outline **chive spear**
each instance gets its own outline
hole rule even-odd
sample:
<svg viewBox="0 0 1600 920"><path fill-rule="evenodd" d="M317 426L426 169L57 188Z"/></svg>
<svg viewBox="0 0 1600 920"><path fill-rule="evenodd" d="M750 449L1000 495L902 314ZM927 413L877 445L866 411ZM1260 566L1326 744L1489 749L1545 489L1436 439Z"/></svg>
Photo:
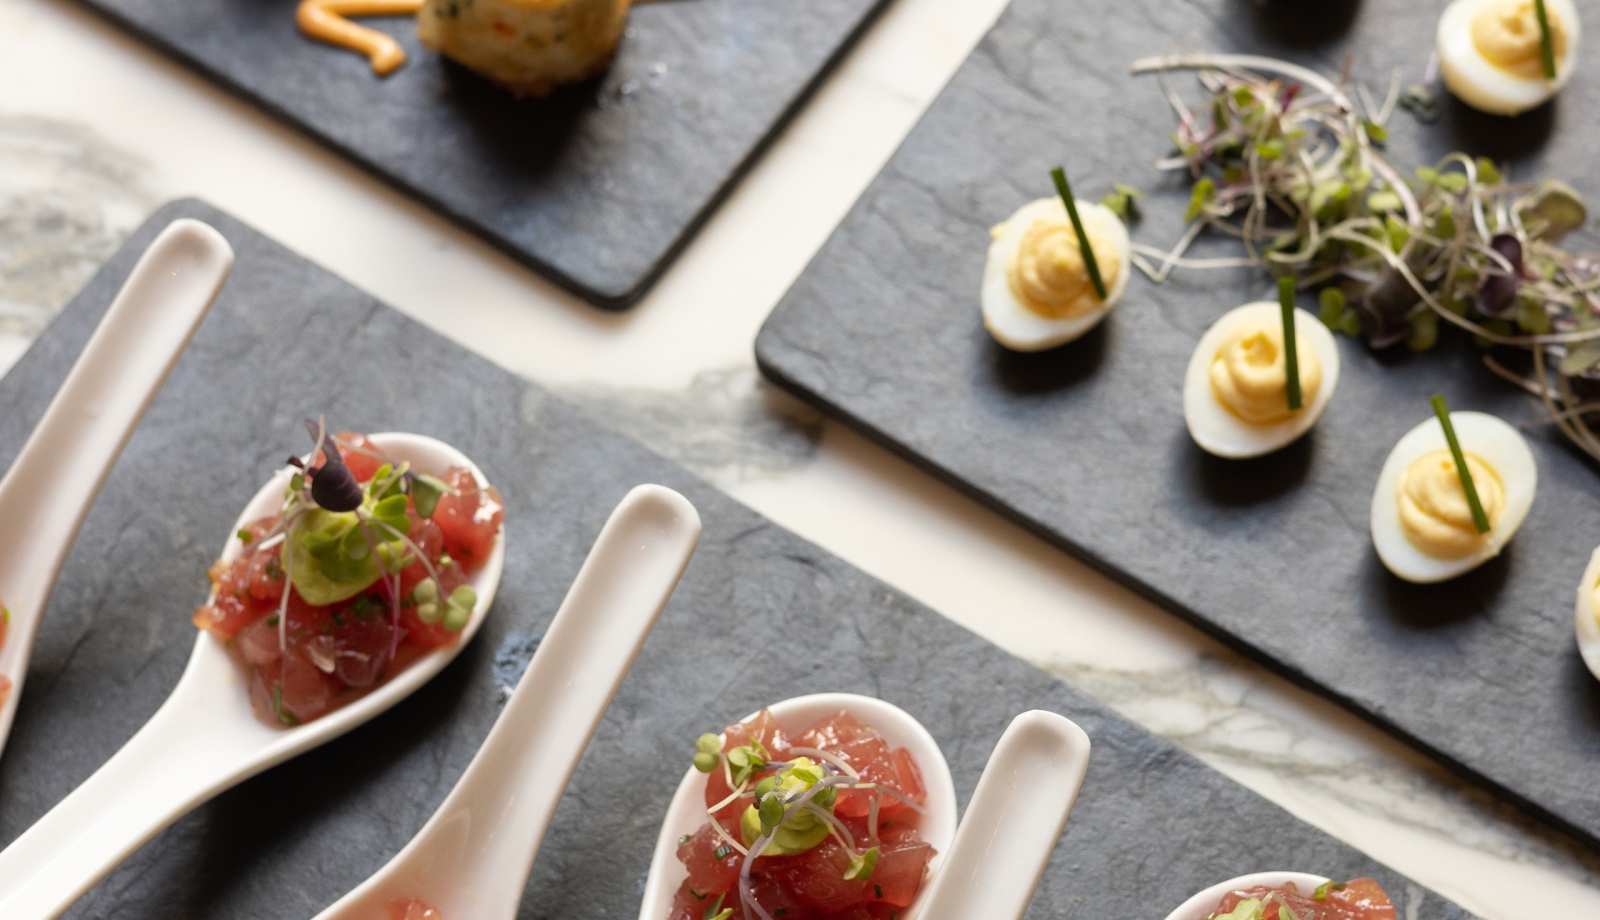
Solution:
<svg viewBox="0 0 1600 920"><path fill-rule="evenodd" d="M1078 241L1081 254L1091 281L1099 298L1103 302L1107 300L1107 290L1094 254L1075 204L1075 200L1062 167L1056 167L1051 173L1055 186L1066 208Z"/></svg>
<svg viewBox="0 0 1600 920"><path fill-rule="evenodd" d="M1480 534L1490 531L1490 524L1483 508L1463 452L1452 424L1445 400L1441 395L1436 395L1431 398L1432 407L1441 424L1455 464L1459 478L1471 510L1475 527Z"/></svg>
<svg viewBox="0 0 1600 920"><path fill-rule="evenodd" d="M1279 278L1278 287L1285 355L1286 384L1288 407L1292 412L1302 408L1303 400L1300 381L1297 342L1295 327L1295 279L1287 276Z"/></svg>
<svg viewBox="0 0 1600 920"><path fill-rule="evenodd" d="M1545 78L1551 80L1555 79L1557 74L1554 56L1554 45L1552 32L1544 0L1534 0L1534 7L1536 18L1540 33L1540 49L1542 65Z"/></svg>

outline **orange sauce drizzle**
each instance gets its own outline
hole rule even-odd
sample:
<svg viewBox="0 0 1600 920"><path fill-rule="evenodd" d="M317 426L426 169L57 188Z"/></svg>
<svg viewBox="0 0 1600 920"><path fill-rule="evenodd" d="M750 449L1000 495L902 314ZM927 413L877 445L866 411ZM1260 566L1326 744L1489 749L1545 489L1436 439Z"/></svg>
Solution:
<svg viewBox="0 0 1600 920"><path fill-rule="evenodd" d="M413 15L422 7L422 0L302 0L297 10L296 21L302 31L313 39L359 52L367 56L374 72L384 77L406 62L405 52L393 39L379 31L352 23L347 16L368 16Z"/></svg>

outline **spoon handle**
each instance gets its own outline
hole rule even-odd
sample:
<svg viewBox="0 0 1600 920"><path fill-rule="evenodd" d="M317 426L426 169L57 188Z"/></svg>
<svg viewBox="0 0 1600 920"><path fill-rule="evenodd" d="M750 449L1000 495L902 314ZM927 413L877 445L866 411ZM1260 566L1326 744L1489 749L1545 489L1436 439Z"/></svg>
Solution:
<svg viewBox="0 0 1600 920"><path fill-rule="evenodd" d="M925 894L918 920L971 920L974 916L994 920L1021 920L1076 799L1087 768L1090 749L1089 737L1072 721L1051 712L1035 710L1019 714L1009 725L991 755L940 869Z"/></svg>
<svg viewBox="0 0 1600 920"><path fill-rule="evenodd" d="M177 690L149 721L105 764L0 853L0 918L7 920L51 920L62 913L136 849L168 825L237 780L240 747L224 726L221 737L196 736L194 711L181 691L196 681L196 671L208 663L199 656L193 656ZM231 662L217 655L222 665L231 668Z"/></svg>
<svg viewBox="0 0 1600 920"><path fill-rule="evenodd" d="M8 735L37 626L61 567L92 502L144 412L203 319L232 267L233 252L221 234L204 223L186 218L171 222L145 251L0 484L0 594L11 613L10 641L0 647L0 674L13 682L12 692L0 702L0 749Z"/></svg>
<svg viewBox="0 0 1600 920"><path fill-rule="evenodd" d="M441 909L447 918L514 918L541 841L575 767L617 689L688 564L702 528L695 508L678 493L657 485L634 487L610 516L502 714L451 793L415 838L377 874L318 916L320 920L371 920L392 897L419 897Z"/></svg>

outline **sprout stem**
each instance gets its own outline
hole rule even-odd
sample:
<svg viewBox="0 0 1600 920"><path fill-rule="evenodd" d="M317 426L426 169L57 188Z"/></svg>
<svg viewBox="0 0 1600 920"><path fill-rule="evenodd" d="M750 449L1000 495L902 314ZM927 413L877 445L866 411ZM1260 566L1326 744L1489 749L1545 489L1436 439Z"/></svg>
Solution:
<svg viewBox="0 0 1600 920"><path fill-rule="evenodd" d="M1555 80L1557 73L1554 57L1554 47L1553 36L1544 0L1534 0L1534 9L1540 33L1540 51L1544 77L1548 80Z"/></svg>
<svg viewBox="0 0 1600 920"><path fill-rule="evenodd" d="M1464 454L1452 424L1449 411L1442 395L1435 395L1430 399L1433 409L1440 422L1454 461L1458 475L1471 510L1475 527L1480 534L1487 533L1490 529L1490 524L1483 508Z"/></svg>
<svg viewBox="0 0 1600 920"><path fill-rule="evenodd" d="M1295 279L1291 276L1278 278L1279 301L1281 313L1285 360L1287 400L1290 411L1299 411L1303 405L1299 368L1297 337L1295 329Z"/></svg>
<svg viewBox="0 0 1600 920"><path fill-rule="evenodd" d="M1075 232L1086 269L1100 301L1105 302L1108 297L1107 290L1089 240L1075 204L1075 200L1063 168L1058 166L1051 173L1057 191L1065 206Z"/></svg>

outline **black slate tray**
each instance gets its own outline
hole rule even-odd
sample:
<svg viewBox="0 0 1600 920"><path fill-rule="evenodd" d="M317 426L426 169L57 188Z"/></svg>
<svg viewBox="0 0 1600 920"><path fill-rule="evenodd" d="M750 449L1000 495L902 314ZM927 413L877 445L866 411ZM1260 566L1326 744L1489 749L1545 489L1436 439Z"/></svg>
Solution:
<svg viewBox="0 0 1600 920"><path fill-rule="evenodd" d="M83 0L94 8L428 204L564 287L605 308L624 308L640 298L887 0L652 0L633 10L614 65L603 78L559 91L545 100L519 100L419 45L413 18L362 19L400 41L410 61L387 79L373 76L365 57L305 39L294 25L295 0Z"/></svg>
<svg viewBox="0 0 1600 920"><path fill-rule="evenodd" d="M1127 65L1140 56L1174 51L1234 50L1283 56L1335 74L1349 48L1354 74L1376 77L1371 91L1381 101L1392 68L1420 80L1441 2L1391 0L1330 4L1309 16L1298 3L1209 0L1195 3L1015 0L780 304L758 338L756 356L766 375L1207 630L1366 716L1596 845L1600 840L1600 688L1578 657L1572 625L1576 584L1600 535L1600 470L1564 445L1532 399L1487 372L1471 342L1448 332L1431 354L1375 353L1341 336L1342 373L1336 397L1312 433L1278 454L1245 462L1211 458L1192 443L1181 416L1182 378L1194 343L1217 316L1244 302L1274 297L1269 279L1255 270L1179 273L1162 287L1136 273L1108 321L1077 342L1036 356L1005 352L982 328L977 294L991 227L1027 200L1051 193L1047 169L1067 162L1079 195L1098 199L1117 180L1154 190L1134 239L1166 248L1181 234L1187 180L1162 180L1147 161L1167 151L1173 120L1155 77L1131 77ZM1369 508L1375 476L1396 439L1430 415L1427 396L1443 391L1452 408L1488 411L1527 428L1541 477L1532 514L1502 558L1441 586L1410 586L1387 573L1370 545ZM1392 118L1389 156L1398 164L1430 163L1455 148L1512 160L1515 177L1561 176L1600 202L1600 183L1590 165L1600 134L1600 57L1589 54L1557 103L1514 120L1488 118L1450 100L1439 123L1424 127L1403 111ZM1198 255L1239 255L1232 243L1217 241L1191 251ZM1568 246L1600 249L1593 234L1576 234ZM1584 16L1600 20L1600 4L1579 0ZM1195 100L1191 75L1170 78Z"/></svg>
<svg viewBox="0 0 1600 920"><path fill-rule="evenodd" d="M479 637L429 685L369 725L223 794L147 844L69 913L73 918L309 918L378 868L419 828L459 776L497 714L501 685L513 683L611 508L633 485L652 480L682 491L698 507L706 528L693 563L603 721L545 838L520 917L635 917L656 833L695 737L776 699L825 689L871 694L899 704L925 723L947 754L963 804L1009 717L1031 707L1063 712L1084 727L1095 744L1087 784L1030 913L1035 917L1157 918L1201 886L1250 870L1292 867L1344 877L1374 874L1410 917L1464 919L1468 914L1302 822L1086 698L760 517L631 441L601 429L558 399L466 352L209 206L190 200L169 205L151 219L87 286L0 384L0 463L8 464L141 250L172 217L195 216L219 228L239 255L226 288L115 468L72 553L44 620L10 744L0 765L0 846L9 842L108 758L148 718L175 683L195 637L187 614L204 596L204 573L238 509L303 436L297 419L324 410L337 425L429 433L460 447L482 467L507 501L507 565L494 608ZM777 644L777 635L806 635L806 642Z"/></svg>

